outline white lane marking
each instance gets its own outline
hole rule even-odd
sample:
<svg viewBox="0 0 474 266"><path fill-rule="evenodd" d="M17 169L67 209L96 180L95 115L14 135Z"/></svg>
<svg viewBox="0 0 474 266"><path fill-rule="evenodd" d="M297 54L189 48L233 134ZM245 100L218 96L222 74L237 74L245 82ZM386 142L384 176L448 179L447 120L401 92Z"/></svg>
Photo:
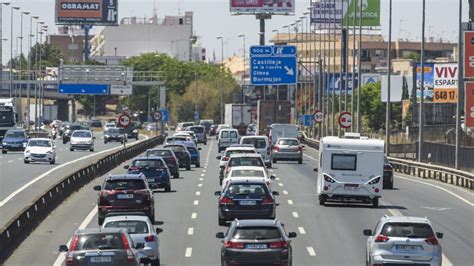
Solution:
<svg viewBox="0 0 474 266"><path fill-rule="evenodd" d="M203 169L202 172L205 173L206 171L206 169Z"/></svg>
<svg viewBox="0 0 474 266"><path fill-rule="evenodd" d="M306 234L306 232L304 228L302 227L298 227L298 229L299 233L303 235L304 234Z"/></svg>
<svg viewBox="0 0 474 266"><path fill-rule="evenodd" d="M316 252L314 251L313 247L306 247L307 251L309 255L314 257L315 255L316 257Z"/></svg>
<svg viewBox="0 0 474 266"><path fill-rule="evenodd" d="M313 157L306 154L303 155L305 156L312 160L317 161L317 159Z"/></svg>
<svg viewBox="0 0 474 266"><path fill-rule="evenodd" d="M278 177L276 177L275 180L279 181L281 179Z"/></svg>
<svg viewBox="0 0 474 266"><path fill-rule="evenodd" d="M186 257L191 257L192 255L192 248L188 247L187 249L186 247L185 256Z"/></svg>
<svg viewBox="0 0 474 266"><path fill-rule="evenodd" d="M274 170L272 169L268 170L271 172L274 172Z"/></svg>
<svg viewBox="0 0 474 266"><path fill-rule="evenodd" d="M203 178L199 178L199 181L203 181Z"/></svg>
<svg viewBox="0 0 474 266"><path fill-rule="evenodd" d="M199 204L199 200L194 200L193 205L198 205Z"/></svg>
<svg viewBox="0 0 474 266"><path fill-rule="evenodd" d="M474 206L474 203L473 203L466 199L449 190L444 188L440 186L425 182L410 178L403 177L398 175L395 175L396 178L400 178L406 180L419 183L437 188L455 197L471 206Z"/></svg>
<svg viewBox="0 0 474 266"><path fill-rule="evenodd" d="M279 186L282 187L284 186L282 183L278 183Z"/></svg>
<svg viewBox="0 0 474 266"><path fill-rule="evenodd" d="M293 205L293 201L291 200L289 200L287 201L289 205Z"/></svg>
<svg viewBox="0 0 474 266"><path fill-rule="evenodd" d="M194 229L195 228L192 227L188 228L187 234L189 235L193 235L194 231Z"/></svg>
<svg viewBox="0 0 474 266"><path fill-rule="evenodd" d="M293 217L295 218L299 218L299 214L296 212L292 212Z"/></svg>
<svg viewBox="0 0 474 266"><path fill-rule="evenodd" d="M204 175L206 174L201 174L202 177L206 176Z"/></svg>
<svg viewBox="0 0 474 266"><path fill-rule="evenodd" d="M17 158L17 160L23 160L23 158Z"/></svg>
<svg viewBox="0 0 474 266"><path fill-rule="evenodd" d="M53 172L57 170L67 166L78 162L85 159L105 153L122 148L122 146L118 146L113 148L99 152L88 155L68 162L55 167L49 170L43 174L37 177L25 184L21 187L12 193L0 202L0 207L4 206L4 205L14 197L38 181L48 176Z"/></svg>
<svg viewBox="0 0 474 266"><path fill-rule="evenodd" d="M202 194L201 193L200 191L196 191L196 193L194 193L198 196Z"/></svg>
<svg viewBox="0 0 474 266"><path fill-rule="evenodd" d="M198 187L202 187L203 185L204 184L200 183L199 182Z"/></svg>
<svg viewBox="0 0 474 266"><path fill-rule="evenodd" d="M6 162L9 163L13 162L13 160L9 160L9 161Z"/></svg>
<svg viewBox="0 0 474 266"><path fill-rule="evenodd" d="M79 229L85 229L90 223L97 213L98 211L97 204L90 212L83 221L78 228ZM65 258L65 253L63 252L64 253L60 253L53 265L54 266L61 266ZM70 245L71 240L72 242L72 238L70 238L67 244L68 248Z"/></svg>
<svg viewBox="0 0 474 266"><path fill-rule="evenodd" d="M192 219L196 219L197 217L197 213L192 213L191 218Z"/></svg>
<svg viewBox="0 0 474 266"><path fill-rule="evenodd" d="M285 190L281 191L284 193L282 194L288 195L288 192Z"/></svg>

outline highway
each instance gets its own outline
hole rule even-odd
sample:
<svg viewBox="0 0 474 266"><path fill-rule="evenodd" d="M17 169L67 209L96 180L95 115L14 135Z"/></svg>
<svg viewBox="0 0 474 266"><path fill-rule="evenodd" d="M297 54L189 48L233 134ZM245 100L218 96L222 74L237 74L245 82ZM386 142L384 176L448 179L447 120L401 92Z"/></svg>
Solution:
<svg viewBox="0 0 474 266"><path fill-rule="evenodd" d="M427 216L433 224L436 231L442 232L446 235L440 242L443 248L444 260L442 265L472 265L474 258L473 248L474 244L474 193L445 184L404 176L395 176L394 190L384 190L379 209L374 209L367 205L357 205L335 204L320 207L317 203L316 188L316 176L312 169L317 165L317 151L306 146L303 165L292 162L274 164L272 171L277 177L273 185L274 190L279 191L277 216L285 225L288 232L295 232L299 235L292 241L294 265L365 265L365 250L366 238L362 233L362 229L373 229L378 219L385 214L396 215ZM220 240L215 238L215 234L227 228L217 226L217 200L213 192L219 190L218 175L217 145L213 139L207 146L202 146L201 157L202 168L194 168L190 171L181 171L181 179L172 179L172 193L157 192L155 196L157 226L163 229L160 237L161 245L160 250L162 265L220 265ZM90 228L97 227L97 193L91 187L102 183L102 179L97 179L72 196L52 213L22 244L7 261L5 265L60 265L64 257L57 251L59 245L67 243L77 228ZM120 174L125 171L121 166L111 172ZM67 158L60 154L58 162L62 163ZM27 172L30 176L34 176L30 171L30 166Z"/></svg>
<svg viewBox="0 0 474 266"><path fill-rule="evenodd" d="M113 149L121 146L120 142L113 142L104 144L102 138L102 132L95 132L95 152L77 150L72 153L69 149L70 143L63 144L61 139L57 138L55 141L56 149L56 164L52 165L48 163L38 163L24 164L23 159L23 152L9 152L0 156L0 169L2 169L0 175L0 210L2 214L0 217L0 226L4 225L14 214L20 210L30 201L35 197L39 195L60 178L73 169L79 169L91 163L96 158ZM135 139L129 139L127 144L133 143ZM139 137L143 139L144 135Z"/></svg>

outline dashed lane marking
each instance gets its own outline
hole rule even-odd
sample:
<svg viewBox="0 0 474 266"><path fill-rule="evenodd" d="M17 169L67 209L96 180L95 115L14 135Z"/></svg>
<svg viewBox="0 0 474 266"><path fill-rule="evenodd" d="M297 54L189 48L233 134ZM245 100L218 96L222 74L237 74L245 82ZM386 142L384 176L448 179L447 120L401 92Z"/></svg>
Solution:
<svg viewBox="0 0 474 266"><path fill-rule="evenodd" d="M197 217L197 213L192 213L191 215L191 219L196 219Z"/></svg>
<svg viewBox="0 0 474 266"><path fill-rule="evenodd" d="M204 175L206 174L201 174L202 177L206 176Z"/></svg>
<svg viewBox="0 0 474 266"><path fill-rule="evenodd" d="M279 186L282 187L284 186L283 183L278 183Z"/></svg>
<svg viewBox="0 0 474 266"><path fill-rule="evenodd" d="M314 249L312 248L314 247L306 247L308 254L313 257L316 256L316 253Z"/></svg>
<svg viewBox="0 0 474 266"><path fill-rule="evenodd" d="M293 201L291 200L289 200L287 201L289 205L293 205Z"/></svg>
<svg viewBox="0 0 474 266"><path fill-rule="evenodd" d="M194 231L194 229L195 228L192 227L188 228L187 234L189 235L193 235Z"/></svg>
<svg viewBox="0 0 474 266"><path fill-rule="evenodd" d="M196 197L197 196L201 195L201 192L200 191L196 191L195 195L196 193Z"/></svg>
<svg viewBox="0 0 474 266"><path fill-rule="evenodd" d="M298 227L298 229L299 233L303 235L304 234L306 234L306 232L304 228L302 227Z"/></svg>
<svg viewBox="0 0 474 266"><path fill-rule="evenodd" d="M203 185L204 184L200 183L199 182L198 187L202 187Z"/></svg>
<svg viewBox="0 0 474 266"><path fill-rule="evenodd" d="M203 180L202 176L200 179L199 177L199 181L203 181Z"/></svg>
<svg viewBox="0 0 474 266"><path fill-rule="evenodd" d="M194 200L193 205L197 206L199 204L199 200Z"/></svg>
<svg viewBox="0 0 474 266"><path fill-rule="evenodd" d="M9 160L9 161L6 162L9 163L13 162L13 160Z"/></svg>
<svg viewBox="0 0 474 266"><path fill-rule="evenodd" d="M191 257L192 255L192 249L193 248L190 247L186 248L185 255L185 257Z"/></svg>
<svg viewBox="0 0 474 266"><path fill-rule="evenodd" d="M292 212L293 217L295 218L299 218L299 214L296 212Z"/></svg>
<svg viewBox="0 0 474 266"><path fill-rule="evenodd" d="M317 159L311 156L304 154L304 156L312 160L317 161Z"/></svg>
<svg viewBox="0 0 474 266"><path fill-rule="evenodd" d="M284 193L282 194L288 195L288 192L285 190L281 191Z"/></svg>
<svg viewBox="0 0 474 266"><path fill-rule="evenodd" d="M277 177L277 178L274 179L278 181L281 179Z"/></svg>

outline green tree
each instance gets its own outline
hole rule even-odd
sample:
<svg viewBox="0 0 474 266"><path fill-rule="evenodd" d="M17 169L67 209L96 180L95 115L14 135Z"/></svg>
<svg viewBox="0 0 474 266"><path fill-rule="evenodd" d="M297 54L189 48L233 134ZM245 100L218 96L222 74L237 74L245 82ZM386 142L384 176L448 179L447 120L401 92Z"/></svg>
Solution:
<svg viewBox="0 0 474 266"><path fill-rule="evenodd" d="M377 131L385 127L385 120L386 106L381 101L381 82L371 84L367 84L361 88L361 113L366 127L365 131Z"/></svg>

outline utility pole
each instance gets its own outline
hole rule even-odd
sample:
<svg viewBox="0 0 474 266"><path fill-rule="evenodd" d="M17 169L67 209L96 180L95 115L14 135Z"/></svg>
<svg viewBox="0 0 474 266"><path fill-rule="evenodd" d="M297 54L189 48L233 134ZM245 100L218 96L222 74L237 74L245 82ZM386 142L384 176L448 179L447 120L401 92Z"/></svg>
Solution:
<svg viewBox="0 0 474 266"><path fill-rule="evenodd" d="M356 16L356 4L354 1L353 8L353 14L352 35L352 76L351 81L352 79L351 90L351 122L352 120L351 132L354 132L355 128L355 124L354 120L355 114L355 107L354 109L355 104L354 100L355 94L355 75L356 75L355 71L355 67L356 59L355 61L356 53Z"/></svg>
<svg viewBox="0 0 474 266"><path fill-rule="evenodd" d="M456 129L455 152L455 168L459 170L459 163L461 139L461 115L463 104L464 89L463 68L463 61L464 63L463 54L463 40L462 17L462 0L459 0L459 14L458 37L458 97L456 109ZM471 13L474 7L474 1L470 0L469 5ZM469 21L472 21L474 14L470 13L470 17Z"/></svg>
<svg viewBox="0 0 474 266"><path fill-rule="evenodd" d="M389 25L388 48L388 56L387 77L388 77L387 84L387 92L386 115L386 155L389 156L390 150L390 136L391 102L391 57L392 45L391 41L392 33L392 0L389 0Z"/></svg>
<svg viewBox="0 0 474 266"><path fill-rule="evenodd" d="M33 79L34 75L32 75L31 59L32 41L33 36L34 36L32 31L33 25L33 19L37 19L40 17L36 16L31 16L30 19L30 29L29 36L28 41L29 39L28 45L29 49L28 50L29 52L27 56L28 60L27 62L28 74L28 80L29 80ZM31 113L30 109L31 99L31 82L26 85L28 86L27 91L27 102L26 106L27 112L27 128L29 131L30 127L30 119Z"/></svg>
<svg viewBox="0 0 474 266"><path fill-rule="evenodd" d="M423 134L424 116L423 112L424 98L424 75L425 71L424 66L425 39L425 8L426 0L422 0L422 29L421 52L421 72L420 92L421 92L419 112L419 125L418 148L418 162L421 162L423 142Z"/></svg>
<svg viewBox="0 0 474 266"><path fill-rule="evenodd" d="M18 86L19 86L19 98L21 102L22 96L22 90L23 84L22 79L23 81L22 68L23 48L23 15L29 15L30 13L31 12L23 11L25 12L21 12L20 19L20 46L19 65L19 78L20 82ZM23 117L22 104L20 101L19 110L19 117L21 121L22 126L23 124L24 119Z"/></svg>
<svg viewBox="0 0 474 266"><path fill-rule="evenodd" d="M245 103L245 97L243 89L245 84L246 68L246 61L245 63L246 57L246 47L245 38L245 34L241 34L237 36L244 39L243 40L243 70L241 86L242 88L242 103Z"/></svg>
<svg viewBox="0 0 474 266"><path fill-rule="evenodd" d="M221 40L221 79L220 98L220 123L223 124L224 122L224 109L223 111L224 105L223 93L224 87L224 41L223 36L220 36L216 38Z"/></svg>
<svg viewBox="0 0 474 266"><path fill-rule="evenodd" d="M362 65L361 61L362 49L362 17L363 1L359 0L360 5L359 8L359 43L358 64L358 70L357 81L358 79L357 85L358 83L357 90L357 114L358 112L357 121L357 132L361 134L362 128L362 124L361 126L362 121L361 116L361 98L360 94L361 86L361 80L362 68L361 70ZM353 77L354 81L355 83L355 79Z"/></svg>
<svg viewBox="0 0 474 266"><path fill-rule="evenodd" d="M20 8L21 7L12 6L11 8L11 12L10 16L11 20L10 33L10 64L9 68L10 80L10 90L9 97L13 97L14 93L13 95L13 11L15 10L19 10Z"/></svg>

